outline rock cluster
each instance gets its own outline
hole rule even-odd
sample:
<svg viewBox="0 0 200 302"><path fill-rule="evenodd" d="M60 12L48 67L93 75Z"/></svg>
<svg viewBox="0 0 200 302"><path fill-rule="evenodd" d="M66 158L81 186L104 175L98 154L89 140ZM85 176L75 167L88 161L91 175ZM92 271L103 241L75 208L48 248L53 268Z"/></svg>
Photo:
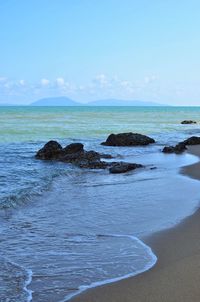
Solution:
<svg viewBox="0 0 200 302"><path fill-rule="evenodd" d="M93 151L88 151L84 150L84 145L80 143L74 143L67 145L64 149L57 141L50 141L44 145L44 147L39 150L36 154L36 159L47 160L56 160L68 163L71 163L81 168L98 169L104 169L109 168L109 173L124 173L131 170L142 167L142 165L133 163L119 162L110 162L102 161L101 158L112 158L112 156L108 154L103 154Z"/></svg>
<svg viewBox="0 0 200 302"><path fill-rule="evenodd" d="M152 138L142 134L134 133L130 132L128 133L110 134L106 140L106 141L101 143L102 145L109 146L144 146L153 143L155 143L155 140Z"/></svg>
<svg viewBox="0 0 200 302"><path fill-rule="evenodd" d="M185 120L180 123L182 124L196 124L198 122L191 120Z"/></svg>
<svg viewBox="0 0 200 302"><path fill-rule="evenodd" d="M179 154L185 151L186 149L187 151L187 145L196 145L200 144L200 137L193 136L187 139L182 142L181 142L174 146L167 146L163 148L162 152L165 153L174 153Z"/></svg>
<svg viewBox="0 0 200 302"><path fill-rule="evenodd" d="M179 154L183 152L187 149L185 144L183 143L178 143L177 145L173 146L165 146L162 151L164 153L174 153Z"/></svg>

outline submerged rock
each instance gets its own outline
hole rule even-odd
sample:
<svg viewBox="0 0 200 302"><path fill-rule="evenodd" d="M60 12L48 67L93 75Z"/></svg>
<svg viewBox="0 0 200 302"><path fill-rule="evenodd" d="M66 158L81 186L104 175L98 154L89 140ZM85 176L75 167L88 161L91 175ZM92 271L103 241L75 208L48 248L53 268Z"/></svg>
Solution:
<svg viewBox="0 0 200 302"><path fill-rule="evenodd" d="M180 123L182 124L196 124L198 122L191 120L185 120Z"/></svg>
<svg viewBox="0 0 200 302"><path fill-rule="evenodd" d="M121 173L125 173L129 171L134 170L137 168L139 168L144 167L140 164L132 163L121 162L117 162L115 163L109 168L109 172L115 174Z"/></svg>
<svg viewBox="0 0 200 302"><path fill-rule="evenodd" d="M129 132L129 133L110 134L105 142L103 142L100 144L107 146L144 146L153 143L155 143L155 140L152 138L148 137L148 136L136 133Z"/></svg>

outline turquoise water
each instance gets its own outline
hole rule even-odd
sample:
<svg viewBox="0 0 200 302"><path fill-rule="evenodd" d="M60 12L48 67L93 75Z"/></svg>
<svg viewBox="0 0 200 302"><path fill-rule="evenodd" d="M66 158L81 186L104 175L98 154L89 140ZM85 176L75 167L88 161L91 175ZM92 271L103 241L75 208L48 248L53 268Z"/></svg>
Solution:
<svg viewBox="0 0 200 302"><path fill-rule="evenodd" d="M1 236L0 259L0 301L23 302L31 301L38 302L49 301L56 302L67 301L70 297L86 288L137 274L152 267L156 261L156 256L143 241L145 237L157 231L171 227L193 212L200 202L199 182L185 177L178 174L179 168L198 160L189 154L177 155L165 155L161 151L164 145L176 143L191 136L200 134L200 124L188 125L181 125L180 122L185 119L191 119L199 121L200 107L99 107L48 107L0 107L0 232ZM34 158L35 153L50 139L56 139L64 146L72 142L82 142L87 150L93 150L111 154L118 160L140 163L146 165L144 169L120 175L110 175L107 170L84 170L64 163L40 161ZM126 131L138 132L152 136L157 143L144 147L107 147L100 144L112 132L118 133Z"/></svg>
<svg viewBox="0 0 200 302"><path fill-rule="evenodd" d="M105 136L111 132L136 131L142 132L147 134L167 132L175 130L181 131L189 128L186 126L180 125L180 121L187 119L193 119L199 122L200 107L0 107L0 142L7 142L45 140L55 138L90 138ZM192 128L196 128L196 126L189 126Z"/></svg>

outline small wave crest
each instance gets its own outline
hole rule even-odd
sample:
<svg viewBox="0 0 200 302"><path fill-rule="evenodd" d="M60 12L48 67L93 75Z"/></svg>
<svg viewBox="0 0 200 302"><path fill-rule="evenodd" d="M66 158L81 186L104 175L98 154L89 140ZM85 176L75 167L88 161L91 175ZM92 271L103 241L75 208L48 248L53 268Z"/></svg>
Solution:
<svg viewBox="0 0 200 302"><path fill-rule="evenodd" d="M96 238L128 238L136 242L143 248L148 256L147 259L149 258L149 261L147 261L143 268L141 268L133 272L122 275L122 276L110 278L100 281L93 282L87 285L80 285L76 291L72 293L67 295L64 299L59 301L60 302L65 302L69 301L72 297L76 296L89 289L100 286L115 282L131 277L135 276L144 272L150 269L156 264L157 260L157 258L150 247L148 246L138 238L134 236L130 235L112 234L98 234L97 233Z"/></svg>
<svg viewBox="0 0 200 302"><path fill-rule="evenodd" d="M18 172L13 167L13 173L12 177L7 176L7 181L6 179L7 184L2 183L1 186L2 187L0 195L0 209L14 208L27 202L28 202L34 198L40 196L43 192L48 190L51 186L53 181L61 176L71 177L71 169L64 169L62 166L55 163L52 170L52 164L47 165L39 170L32 169L30 172L25 165L23 168L25 170ZM22 173L23 171L23 175L16 175L18 174Z"/></svg>

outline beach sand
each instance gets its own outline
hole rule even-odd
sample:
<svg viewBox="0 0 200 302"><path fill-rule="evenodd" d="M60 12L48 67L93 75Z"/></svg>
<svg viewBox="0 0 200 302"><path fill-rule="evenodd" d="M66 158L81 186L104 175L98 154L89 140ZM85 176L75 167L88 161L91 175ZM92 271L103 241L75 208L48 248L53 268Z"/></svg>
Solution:
<svg viewBox="0 0 200 302"><path fill-rule="evenodd" d="M158 258L156 265L148 271L137 276L122 280L118 282L90 289L75 297L69 300L75 302L200 302L200 210L197 210L192 216L188 217L177 226L168 230L157 233L153 236L145 241L152 249ZM200 180L200 162L183 168L181 173ZM189 148L189 152L200 157L200 146L193 146ZM200 189L199 196L200 198ZM191 198L192 200L192 191Z"/></svg>

